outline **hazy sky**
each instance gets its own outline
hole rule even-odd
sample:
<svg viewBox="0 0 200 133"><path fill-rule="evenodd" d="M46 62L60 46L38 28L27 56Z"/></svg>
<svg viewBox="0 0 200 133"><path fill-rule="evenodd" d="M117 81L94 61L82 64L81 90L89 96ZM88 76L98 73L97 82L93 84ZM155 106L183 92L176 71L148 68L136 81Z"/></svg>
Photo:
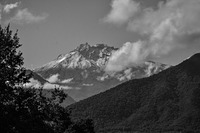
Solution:
<svg viewBox="0 0 200 133"><path fill-rule="evenodd" d="M19 33L20 41L23 45L21 49L24 59L25 67L32 68L38 67L56 58L59 54L66 53L72 50L80 44L87 42L92 45L99 43L104 43L110 46L121 47L124 43L137 41L142 38L139 33L127 30L127 26L122 24L116 25L105 22L105 18L109 13L111 9L111 0L0 0L1 17L0 18L2 26L5 26L9 21L11 24L11 28L14 30L18 29ZM172 64L176 64L194 53L199 52L200 47L197 43L193 45L173 50L166 55L154 60L159 61L163 63ZM157 8L158 2L160 0L136 0L139 1L142 7L148 8L149 7L153 8Z"/></svg>

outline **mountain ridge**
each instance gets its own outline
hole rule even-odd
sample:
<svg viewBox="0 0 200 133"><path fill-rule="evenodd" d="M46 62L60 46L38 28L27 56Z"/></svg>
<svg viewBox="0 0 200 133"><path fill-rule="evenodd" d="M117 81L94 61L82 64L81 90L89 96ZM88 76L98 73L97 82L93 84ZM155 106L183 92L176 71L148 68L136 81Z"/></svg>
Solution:
<svg viewBox="0 0 200 133"><path fill-rule="evenodd" d="M199 107L200 97L200 53L194 55L188 59L177 65L170 68L159 73L146 78L140 79L135 79L128 81L106 91L76 103L67 108L71 110L73 119L77 119L77 117L86 118L90 118L94 120L96 132L124 132L136 132L140 133L155 132L153 133L162 132L168 133L191 132L200 132L200 105Z"/></svg>

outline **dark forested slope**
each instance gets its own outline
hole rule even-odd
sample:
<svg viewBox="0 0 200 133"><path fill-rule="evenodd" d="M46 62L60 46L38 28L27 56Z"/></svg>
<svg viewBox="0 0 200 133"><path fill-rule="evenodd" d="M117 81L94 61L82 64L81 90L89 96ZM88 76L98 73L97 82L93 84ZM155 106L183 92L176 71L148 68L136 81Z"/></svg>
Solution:
<svg viewBox="0 0 200 133"><path fill-rule="evenodd" d="M178 65L170 68L158 74L152 76L148 78L132 80L124 83L109 90L79 102L70 106L72 112L72 116L75 120L78 117L88 118L92 118L94 120L95 128L97 132L131 132L135 131L142 132L167 132L169 131L200 132L200 53L194 55L190 58L184 61Z"/></svg>

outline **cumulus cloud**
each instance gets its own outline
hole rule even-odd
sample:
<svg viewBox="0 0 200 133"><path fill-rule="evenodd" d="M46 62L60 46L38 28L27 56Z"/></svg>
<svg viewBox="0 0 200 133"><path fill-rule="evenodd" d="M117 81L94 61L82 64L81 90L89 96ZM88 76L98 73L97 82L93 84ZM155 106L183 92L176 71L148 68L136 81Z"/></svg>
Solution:
<svg viewBox="0 0 200 133"><path fill-rule="evenodd" d="M46 80L49 81L51 83L55 83L60 81L58 77L59 77L59 74L54 74L56 75L53 75Z"/></svg>
<svg viewBox="0 0 200 133"><path fill-rule="evenodd" d="M106 67L106 71L120 71L124 69L129 66L134 65L136 65L140 63L147 55L143 48L145 44L145 42L140 41L133 43L129 42L125 43L120 49L112 53L111 57L109 59L108 63Z"/></svg>
<svg viewBox="0 0 200 133"><path fill-rule="evenodd" d="M18 7L19 3L20 2L17 2L13 4L8 4L4 6L3 11L7 13L8 13L13 9Z"/></svg>
<svg viewBox="0 0 200 133"><path fill-rule="evenodd" d="M48 16L47 14L37 15L33 15L26 7L25 9L19 10L18 11L15 16L9 19L8 22L10 22L18 24L27 24L40 22L46 19Z"/></svg>
<svg viewBox="0 0 200 133"><path fill-rule="evenodd" d="M143 34L149 37L145 40L134 42L129 42L124 44L119 50L112 54L107 65L106 70L117 70L119 71L131 65L137 64L142 62L149 58L154 58L159 57L165 54L167 54L172 50L179 47L184 47L199 42L200 38L200 0L169 0L165 3L159 4L156 10L150 8L141 10L139 16L130 18L128 14L127 16L129 18L128 25L128 29L135 32L139 32L142 36Z"/></svg>
<svg viewBox="0 0 200 133"><path fill-rule="evenodd" d="M109 14L105 17L104 21L107 22L118 24L122 24L126 22L138 12L140 8L139 3L137 3L132 0L113 0L111 5L112 9Z"/></svg>

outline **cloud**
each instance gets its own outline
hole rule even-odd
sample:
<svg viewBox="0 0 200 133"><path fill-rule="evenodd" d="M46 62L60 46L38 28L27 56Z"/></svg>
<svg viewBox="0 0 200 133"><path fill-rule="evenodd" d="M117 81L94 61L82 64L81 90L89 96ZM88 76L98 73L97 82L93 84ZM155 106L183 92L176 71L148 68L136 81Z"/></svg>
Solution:
<svg viewBox="0 0 200 133"><path fill-rule="evenodd" d="M1 25L2 15L2 11L3 7L0 3L0 23Z"/></svg>
<svg viewBox="0 0 200 133"><path fill-rule="evenodd" d="M41 87L44 89L52 89L56 88L67 89L72 89L72 87L66 86L61 86L56 84L46 83Z"/></svg>
<svg viewBox="0 0 200 133"><path fill-rule="evenodd" d="M84 86L88 86L89 87L95 85L93 84L81 84Z"/></svg>
<svg viewBox="0 0 200 133"><path fill-rule="evenodd" d="M105 22L108 22L118 24L122 24L126 22L137 13L140 9L140 4L135 2L132 0L113 0L111 5L112 7L111 11L110 12L104 19Z"/></svg>
<svg viewBox="0 0 200 133"><path fill-rule="evenodd" d="M55 84L50 83L46 83L43 85L37 80L36 80L32 78L28 81L31 81L22 85L27 88L28 88L32 87L37 89L41 88L46 89L52 89L57 88L68 89L72 89L72 87L66 86L62 86Z"/></svg>
<svg viewBox="0 0 200 133"><path fill-rule="evenodd" d="M59 85L49 83L45 83L43 86L43 89L50 89L59 88Z"/></svg>
<svg viewBox="0 0 200 133"><path fill-rule="evenodd" d="M24 84L23 86L28 88L32 87L37 88L41 88L42 85L41 84L39 81L32 78L30 80L29 78L29 82Z"/></svg>
<svg viewBox="0 0 200 133"><path fill-rule="evenodd" d="M112 53L111 57L110 57L108 62L106 66L106 71L120 71L130 66L139 64L145 57L146 59L147 53L143 50L146 50L142 47L144 47L144 42L140 41L133 43L129 42L125 43L120 49Z"/></svg>
<svg viewBox="0 0 200 133"><path fill-rule="evenodd" d="M34 15L30 12L29 11L26 7L25 9L19 10L18 11L15 16L8 20L8 24L10 22L18 24L27 24L40 22L44 20L48 17L48 15L44 13L45 14L39 15Z"/></svg>
<svg viewBox="0 0 200 133"><path fill-rule="evenodd" d="M66 79L60 82L63 83L69 83L74 79L72 78L68 79Z"/></svg>
<svg viewBox="0 0 200 133"><path fill-rule="evenodd" d="M19 3L20 2L17 2L13 4L8 4L4 6L3 11L7 13L8 13L13 9L17 7L18 7Z"/></svg>
<svg viewBox="0 0 200 133"><path fill-rule="evenodd" d="M49 81L51 83L55 83L60 81L58 77L59 75L60 74L57 74L53 75L46 80Z"/></svg>
<svg viewBox="0 0 200 133"><path fill-rule="evenodd" d="M160 26L160 31L164 33L166 28L165 29L161 29L162 28L161 26L170 27L170 29L174 28L174 30L178 30L182 32L184 32L190 30L194 30L194 27L196 27L200 25L200 23L196 22L200 19L200 0L169 0L168 2L164 4L160 4L158 10L148 9L143 10L143 13L140 18L136 19L134 19L129 23L129 27L128 28L133 31L137 31L141 33L142 34L155 34L152 32L156 32L157 29L158 31Z"/></svg>
<svg viewBox="0 0 200 133"><path fill-rule="evenodd" d="M200 39L200 0L169 0L165 3L159 4L156 10L150 8L146 9L140 10L139 16L130 18L128 14L127 17L130 19L126 22L128 23L127 29L131 31L141 33L139 34L147 36L147 39L141 41L135 42L128 42L123 45L119 50L112 54L108 62L106 69L110 71L115 70L119 71L124 69L129 66L141 63L150 58L156 58L168 53L173 50L181 47L192 46L192 44L199 43Z"/></svg>

